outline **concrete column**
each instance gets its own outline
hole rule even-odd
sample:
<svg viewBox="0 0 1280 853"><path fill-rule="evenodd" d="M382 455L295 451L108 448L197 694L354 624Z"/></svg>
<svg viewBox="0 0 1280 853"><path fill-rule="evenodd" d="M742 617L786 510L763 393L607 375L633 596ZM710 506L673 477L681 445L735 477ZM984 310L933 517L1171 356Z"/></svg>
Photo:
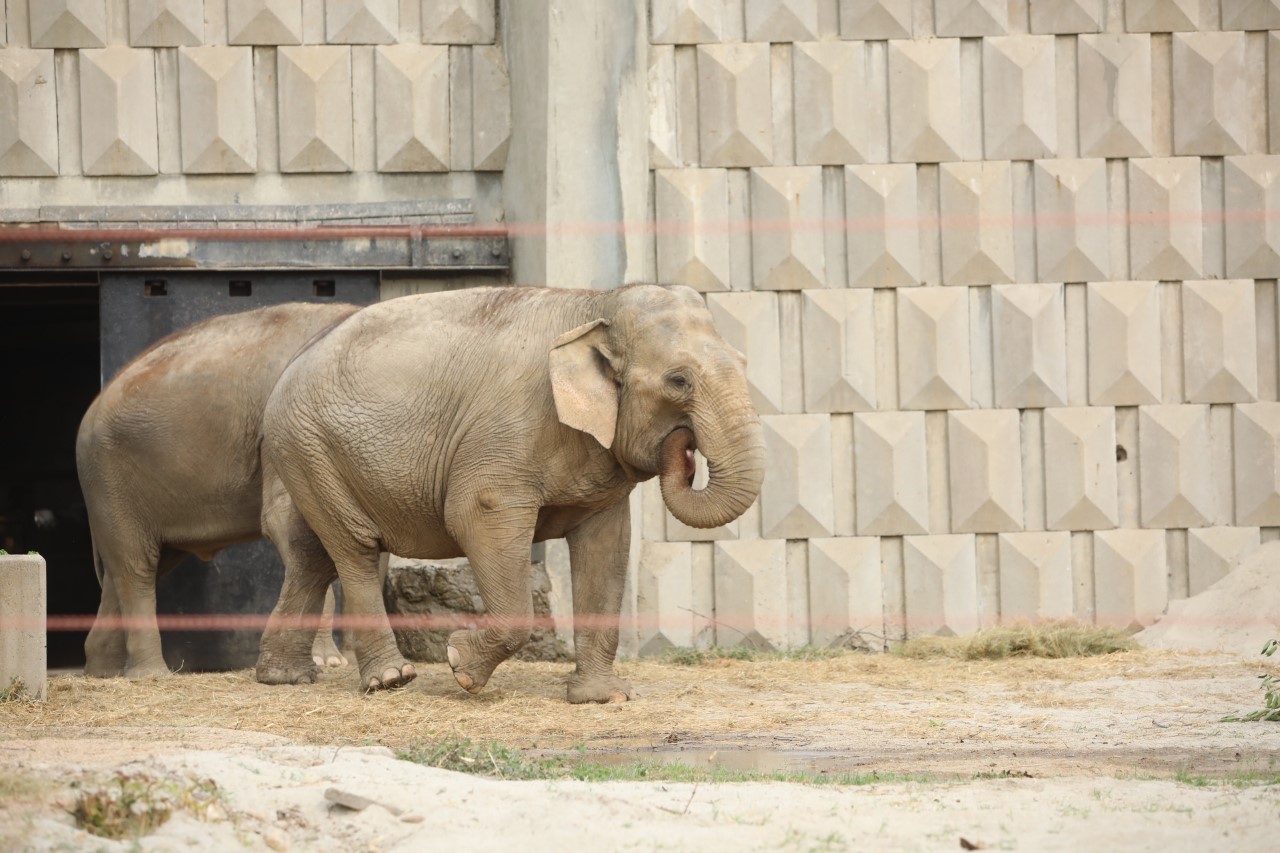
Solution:
<svg viewBox="0 0 1280 853"><path fill-rule="evenodd" d="M648 213L647 17L645 0L502 0L502 32L512 83L512 140L504 176L505 210L514 238L513 276L516 283L605 289L654 278L645 235Z"/></svg>
<svg viewBox="0 0 1280 853"><path fill-rule="evenodd" d="M47 699L47 656L45 628L46 610L46 567L44 559L37 555L23 556L0 556L0 690L7 690L14 678L20 678L29 696L42 700Z"/></svg>

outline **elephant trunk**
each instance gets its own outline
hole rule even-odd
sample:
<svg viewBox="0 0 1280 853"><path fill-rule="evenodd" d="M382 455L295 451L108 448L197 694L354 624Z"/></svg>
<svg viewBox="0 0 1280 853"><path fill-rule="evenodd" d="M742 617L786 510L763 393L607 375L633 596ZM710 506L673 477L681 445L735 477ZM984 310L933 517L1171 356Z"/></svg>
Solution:
<svg viewBox="0 0 1280 853"><path fill-rule="evenodd" d="M764 476L765 452L762 426L748 402L744 407L728 407L734 414L721 410L713 416L695 416L693 429L683 428L674 430L664 441L661 449L660 482L664 502L672 514L683 523L693 528L712 528L726 524L742 515L758 496ZM692 487L694 470L692 452L699 449L708 461L709 481L704 489L696 490Z"/></svg>

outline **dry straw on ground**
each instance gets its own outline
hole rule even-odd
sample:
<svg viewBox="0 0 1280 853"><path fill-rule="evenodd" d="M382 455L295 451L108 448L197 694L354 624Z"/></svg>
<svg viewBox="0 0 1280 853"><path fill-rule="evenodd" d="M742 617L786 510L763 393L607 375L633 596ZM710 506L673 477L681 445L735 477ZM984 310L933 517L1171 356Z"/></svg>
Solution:
<svg viewBox="0 0 1280 853"><path fill-rule="evenodd" d="M1118 629L1089 625L1074 621L1056 621L1034 625L1022 623L985 629L964 637L921 636L895 647L894 653L904 657L919 659L943 657L970 660L996 660L1014 657L1061 659L1098 656L1135 649L1136 645L1128 635Z"/></svg>

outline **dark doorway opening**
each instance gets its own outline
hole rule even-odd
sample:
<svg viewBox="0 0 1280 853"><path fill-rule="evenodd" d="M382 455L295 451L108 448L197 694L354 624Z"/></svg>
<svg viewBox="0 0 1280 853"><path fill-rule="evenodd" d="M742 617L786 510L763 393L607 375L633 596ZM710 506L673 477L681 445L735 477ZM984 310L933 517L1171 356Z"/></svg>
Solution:
<svg viewBox="0 0 1280 853"><path fill-rule="evenodd" d="M96 614L101 592L93 568L90 535L75 464L75 437L81 418L100 387L99 287L84 282L51 280L39 283L0 284L0 548L19 554L37 550L47 561L48 614L53 615ZM48 636L49 667L80 667L84 664L83 644L87 632L52 632Z"/></svg>

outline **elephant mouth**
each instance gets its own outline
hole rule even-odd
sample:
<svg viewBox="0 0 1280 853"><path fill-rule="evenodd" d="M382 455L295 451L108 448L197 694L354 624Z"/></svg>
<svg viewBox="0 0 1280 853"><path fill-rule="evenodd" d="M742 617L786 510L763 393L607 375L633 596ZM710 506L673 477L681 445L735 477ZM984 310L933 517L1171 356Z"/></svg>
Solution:
<svg viewBox="0 0 1280 853"><path fill-rule="evenodd" d="M697 448L696 436L692 430L686 427L679 427L671 432L663 441L660 452L660 470L676 473L683 478L685 484L692 489L696 474L696 464L694 454Z"/></svg>

